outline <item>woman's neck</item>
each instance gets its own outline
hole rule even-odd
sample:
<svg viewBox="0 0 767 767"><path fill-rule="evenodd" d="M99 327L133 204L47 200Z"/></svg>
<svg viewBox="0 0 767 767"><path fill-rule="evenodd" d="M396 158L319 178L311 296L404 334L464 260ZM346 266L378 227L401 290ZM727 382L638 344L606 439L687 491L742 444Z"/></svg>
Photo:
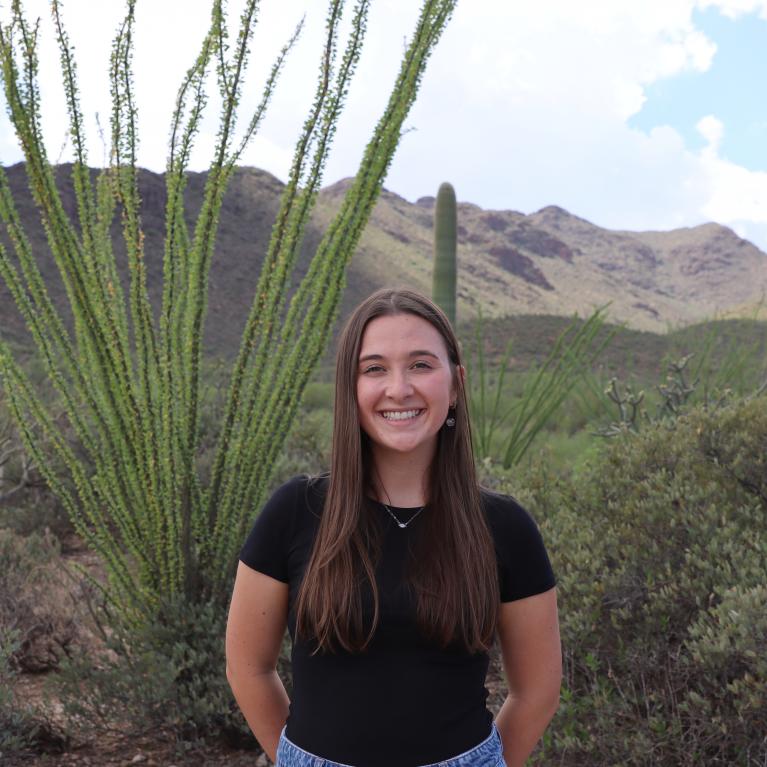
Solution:
<svg viewBox="0 0 767 767"><path fill-rule="evenodd" d="M382 455L373 451L373 469L372 484L378 500L388 505L404 508L412 508L425 505L428 499L428 479L431 456L415 456L408 454L387 453Z"/></svg>

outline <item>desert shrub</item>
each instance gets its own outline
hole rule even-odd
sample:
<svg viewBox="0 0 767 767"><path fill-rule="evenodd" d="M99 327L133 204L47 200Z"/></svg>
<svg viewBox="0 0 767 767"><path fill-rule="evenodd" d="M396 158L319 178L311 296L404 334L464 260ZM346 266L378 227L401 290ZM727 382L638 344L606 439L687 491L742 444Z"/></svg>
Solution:
<svg viewBox="0 0 767 767"><path fill-rule="evenodd" d="M722 742L723 736L742 743L740 757L743 764L763 764L767 751L765 720L767 705L767 586L760 585L747 588L735 586L722 593L720 602L712 609L705 611L690 627L684 664L700 674L698 690L689 689L680 706L684 713L688 728L696 742Z"/></svg>
<svg viewBox="0 0 767 767"><path fill-rule="evenodd" d="M29 711L17 702L13 687L16 674L13 659L19 648L18 633L4 627L0 632L0 758L10 758L10 755L26 751L33 741L36 727L34 720Z"/></svg>
<svg viewBox="0 0 767 767"><path fill-rule="evenodd" d="M43 535L35 533L25 537L0 529L0 635L15 637L14 648L10 661L21 671L38 673L55 669L63 658L71 649L78 635L78 611L74 603L65 597L59 586L65 576L56 541L49 533Z"/></svg>
<svg viewBox="0 0 767 767"><path fill-rule="evenodd" d="M44 534L47 529L62 545L72 540L74 529L60 501L46 487L36 487L22 491L11 502L0 505L0 528L5 528L21 536L26 536L36 533Z"/></svg>
<svg viewBox="0 0 767 767"><path fill-rule="evenodd" d="M48 489L39 468L23 446L17 430L11 421L4 391L0 387L0 528L6 528L21 535L49 530L60 540L71 538L74 529L61 503ZM41 448L49 465L61 467L54 453L42 439ZM66 427L63 431L67 439L71 436Z"/></svg>
<svg viewBox="0 0 767 767"><path fill-rule="evenodd" d="M62 567L55 539L49 534L42 535L35 533L25 537L0 529L0 763L10 765L24 760L34 753L59 753L68 741L45 707L31 705L17 692L21 672L43 672L56 668L77 638L77 610L63 598L57 587L62 578Z"/></svg>
<svg viewBox="0 0 767 767"><path fill-rule="evenodd" d="M334 394L334 386L333 382L313 381L306 386L302 400L302 408L308 411L318 409L324 409L329 410L333 408Z"/></svg>
<svg viewBox="0 0 767 767"><path fill-rule="evenodd" d="M305 473L314 474L327 469L330 464L330 447L332 432L332 384L312 383L308 387L300 409L294 422L286 437L284 446L276 460L271 483L273 487L295 475ZM201 449L196 459L197 468L203 481L208 481L213 467L215 442L217 430L223 417L223 388L210 385L200 405Z"/></svg>
<svg viewBox="0 0 767 767"><path fill-rule="evenodd" d="M60 752L66 744L65 737L43 712L35 709L20 699L15 690L15 685L18 675L16 659L20 651L19 632L0 624L0 763L10 766L15 763L20 763L36 752Z"/></svg>
<svg viewBox="0 0 767 767"><path fill-rule="evenodd" d="M674 421L649 425L639 434L628 434L609 442L577 477L561 477L540 462L510 490L532 511L540 525L558 575L565 674L562 703L541 747L538 764L599 765L763 765L767 755L764 723L767 719L767 603L763 578L767 568L767 400L764 396L733 404L714 412L694 409Z"/></svg>
<svg viewBox="0 0 767 767"><path fill-rule="evenodd" d="M282 482L298 474L315 474L330 469L330 447L332 436L332 412L322 409L302 409L288 434L284 448L276 462L272 482L275 487Z"/></svg>
<svg viewBox="0 0 767 767"><path fill-rule="evenodd" d="M224 638L226 619L226 607L217 603L190 604L178 601L165 604L155 620L139 626L127 626L103 607L94 607L94 615L103 620L104 650L96 654L84 651L76 653L63 664L55 682L67 717L74 731L86 737L112 731L142 733L163 731L176 738L179 747L204 740L222 739L230 745L248 748L256 745L248 727L236 706L225 676ZM280 659L280 670L286 671L286 659Z"/></svg>

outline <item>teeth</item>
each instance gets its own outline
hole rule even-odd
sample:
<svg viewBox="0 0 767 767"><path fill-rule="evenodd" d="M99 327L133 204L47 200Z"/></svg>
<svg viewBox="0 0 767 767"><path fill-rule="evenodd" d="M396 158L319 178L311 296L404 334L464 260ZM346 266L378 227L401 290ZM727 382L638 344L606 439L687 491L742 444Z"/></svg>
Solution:
<svg viewBox="0 0 767 767"><path fill-rule="evenodd" d="M416 410L404 411L399 412L395 411L385 411L381 414L388 420L403 420L417 416L421 411L420 409Z"/></svg>

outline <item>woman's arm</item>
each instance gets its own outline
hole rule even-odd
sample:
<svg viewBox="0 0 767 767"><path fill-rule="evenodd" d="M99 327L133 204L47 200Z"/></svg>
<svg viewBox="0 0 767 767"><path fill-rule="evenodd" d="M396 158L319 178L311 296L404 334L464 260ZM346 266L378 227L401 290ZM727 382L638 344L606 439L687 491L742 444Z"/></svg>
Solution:
<svg viewBox="0 0 767 767"><path fill-rule="evenodd" d="M522 767L558 708L562 671L562 662L555 587L541 594L501 605L498 628L503 665L509 687L509 693L496 718L496 725L503 741L504 757L507 767Z"/></svg>
<svg viewBox="0 0 767 767"><path fill-rule="evenodd" d="M228 680L238 704L256 739L272 761L276 763L276 751L281 731L288 717L289 698L275 668L286 626L288 605L288 585L239 563L228 618L226 637L226 671Z"/></svg>

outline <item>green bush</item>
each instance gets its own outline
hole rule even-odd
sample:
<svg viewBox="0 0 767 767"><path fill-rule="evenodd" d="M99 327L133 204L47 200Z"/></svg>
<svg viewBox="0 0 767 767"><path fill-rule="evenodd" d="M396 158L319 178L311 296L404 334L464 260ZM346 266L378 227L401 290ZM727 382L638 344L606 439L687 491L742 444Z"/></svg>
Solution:
<svg viewBox="0 0 767 767"><path fill-rule="evenodd" d="M334 401L334 385L332 382L316 381L311 381L305 388L302 400L302 407L305 411L319 409L332 410Z"/></svg>
<svg viewBox="0 0 767 767"><path fill-rule="evenodd" d="M85 737L111 731L140 733L163 732L175 738L182 749L187 744L216 738L234 746L254 749L256 743L234 701L225 674L224 638L226 619L226 606L215 603L194 604L178 601L164 605L157 618L149 624L127 627L102 607L94 607L94 615L106 618L102 628L106 649L97 656L84 651L75 654L63 664L55 682L67 717L73 729ZM286 671L284 657L280 663L281 670Z"/></svg>
<svg viewBox="0 0 767 767"><path fill-rule="evenodd" d="M60 501L48 489L38 468L22 445L19 435L10 418L5 393L0 386L0 528L6 528L21 535L49 530L61 541L73 535L74 529ZM60 468L57 458L47 444L42 444L47 464ZM69 431L64 429L68 439Z"/></svg>
<svg viewBox="0 0 767 767"><path fill-rule="evenodd" d="M540 525L558 575L561 625L565 666L562 705L543 742L536 764L601 765L673 765L679 767L764 764L767 759L767 601L763 577L767 571L767 400L764 396L709 412L696 408L674 421L650 425L640 432L611 440L577 477L558 477L541 461L512 491L532 511Z"/></svg>
<svg viewBox="0 0 767 767"><path fill-rule="evenodd" d="M284 448L276 462L271 484L275 487L296 474L315 474L327 470L330 465L330 446L332 438L332 412L324 409L307 410L302 408L288 435Z"/></svg>
<svg viewBox="0 0 767 767"><path fill-rule="evenodd" d="M0 528L5 528L21 536L28 536L34 533L43 534L46 530L53 534L57 540L63 543L72 540L74 529L61 503L47 488L37 487L21 492L15 497L13 504L0 505Z"/></svg>

